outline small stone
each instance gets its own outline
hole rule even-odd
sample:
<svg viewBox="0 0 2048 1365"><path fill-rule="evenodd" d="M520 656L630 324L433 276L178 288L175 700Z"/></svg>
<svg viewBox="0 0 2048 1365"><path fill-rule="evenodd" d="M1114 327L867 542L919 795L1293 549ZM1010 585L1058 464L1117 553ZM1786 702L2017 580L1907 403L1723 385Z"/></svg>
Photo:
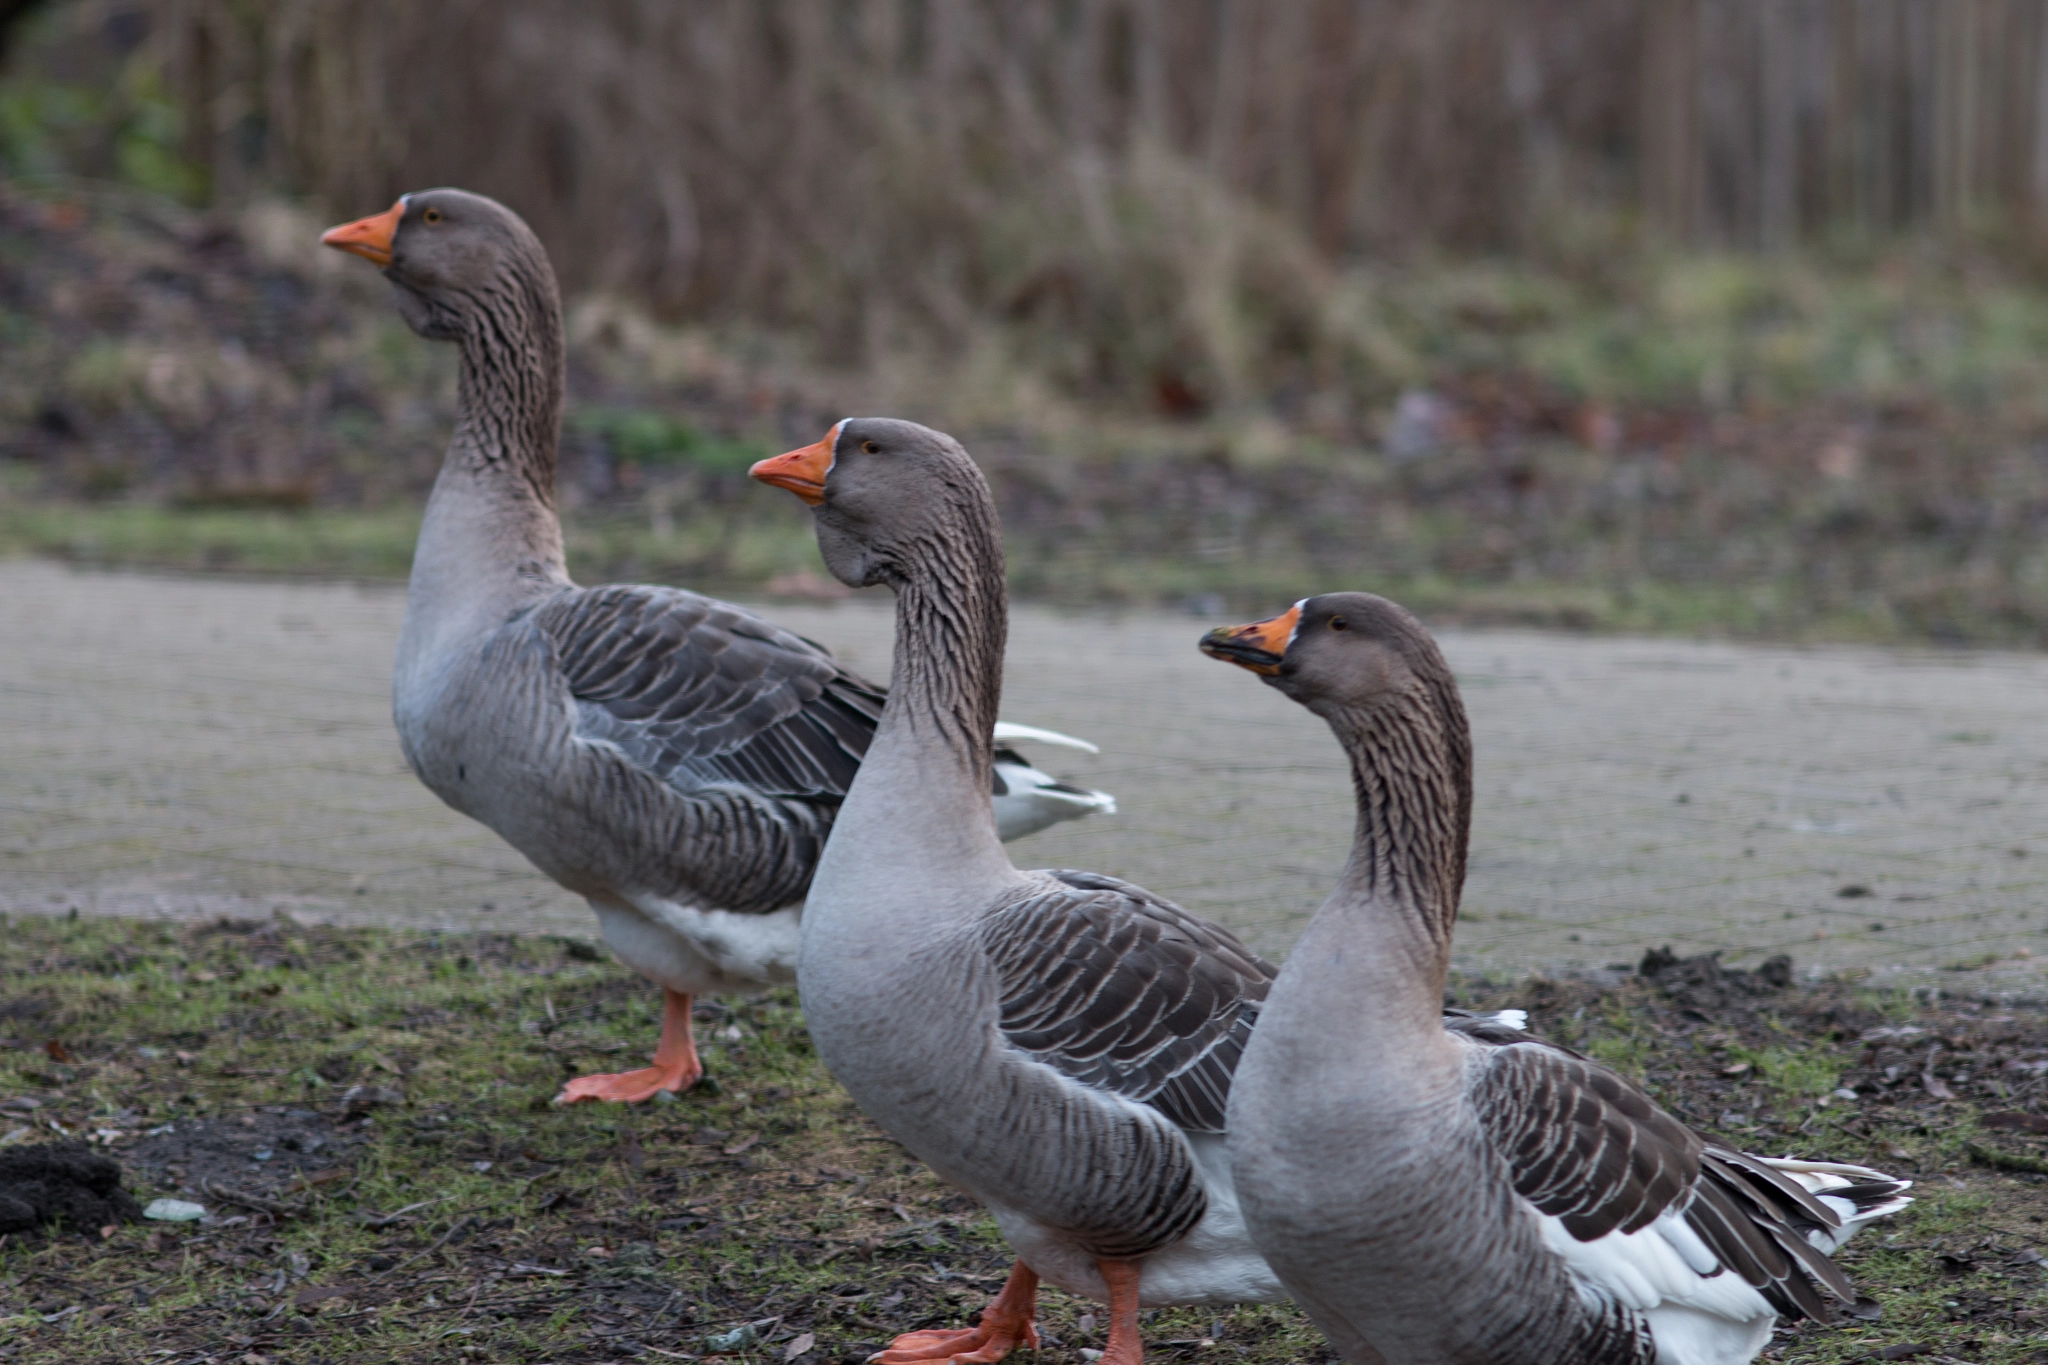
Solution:
<svg viewBox="0 0 2048 1365"><path fill-rule="evenodd" d="M207 1210L203 1205L177 1199L161 1198L153 1201L144 1208L143 1215L146 1219L177 1222L198 1221L206 1216Z"/></svg>

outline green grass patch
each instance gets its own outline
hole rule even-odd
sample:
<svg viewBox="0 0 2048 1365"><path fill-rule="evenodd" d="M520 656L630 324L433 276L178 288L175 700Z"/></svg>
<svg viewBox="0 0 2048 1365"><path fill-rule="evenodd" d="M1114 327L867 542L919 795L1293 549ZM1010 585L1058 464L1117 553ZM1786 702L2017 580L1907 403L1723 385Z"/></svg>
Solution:
<svg viewBox="0 0 2048 1365"><path fill-rule="evenodd" d="M904 1330L969 1321L1000 1282L1009 1259L988 1218L860 1116L816 1061L791 994L701 1005L697 1022L712 1081L675 1104L557 1109L547 1102L567 1075L640 1065L658 1028L657 993L580 940L312 928L289 922L188 924L16 918L0 934L0 1143L78 1137L124 1162L137 1196L193 1198L214 1211L209 1222L66 1231L0 1243L0 1350L10 1365L123 1365L139 1359L320 1362L547 1361L558 1365L677 1358L814 1365L861 1356ZM1847 983L1718 1010L1664 996L1632 978L1615 987L1528 981L1481 1002L1529 1007L1537 1028L1636 1072L1682 1118L1754 1150L1865 1160L1921 1181L1914 1212L1855 1241L1842 1259L1886 1313L1881 1324L1801 1328L1780 1338L1773 1360L1838 1363L1912 1341L1984 1365L2037 1359L2048 1295L2029 1250L2043 1239L2044 1177L1974 1163L1969 1144L2021 1151L2034 1140L1980 1127L1978 1105L2002 1106L1999 1057L2035 1055L2048 1034L2037 1016L1972 1019L1922 1006L1909 1023L1863 1008ZM1320 1338L1291 1306L1162 1310L1146 1316L1147 1351L1161 1360L1292 1362L1330 1359ZM1039 1361L1074 1362L1103 1344L1100 1306L1048 1291ZM1911 1072L1887 1093L1886 1067L1944 1037L1947 1082L1973 1099L1935 1102ZM1819 1107L1806 1096L1820 1070L1783 1043L1788 1028L1872 1097L1860 1106ZM1780 1048L1782 1085L1730 1064ZM1862 1041L1878 1025L1920 1033Z"/></svg>
<svg viewBox="0 0 2048 1365"><path fill-rule="evenodd" d="M577 942L497 936L427 936L268 924L158 925L86 920L15 920L0 947L0 1099L0 1143L79 1135L125 1162L136 1196L193 1198L215 1211L210 1221L7 1238L0 1249L0 1350L11 1365L94 1365L171 1353L310 1362L540 1361L577 1365L668 1353L749 1362L795 1358L813 1363L867 1354L903 1330L971 1321L1005 1274L1008 1257L987 1216L866 1122L817 1064L790 993L701 1008L697 1026L712 1081L678 1103L557 1109L547 1102L567 1075L639 1065L659 1026L657 993ZM1166 1357L1196 1358L1218 1339L1233 1359L1278 1363L1319 1358L1320 1339L1291 1307L1149 1313L1145 1333ZM1099 1306L1048 1290L1040 1324L1056 1342L1040 1359L1073 1360L1104 1343ZM233 1200L240 1194L292 1211L280 1219Z"/></svg>

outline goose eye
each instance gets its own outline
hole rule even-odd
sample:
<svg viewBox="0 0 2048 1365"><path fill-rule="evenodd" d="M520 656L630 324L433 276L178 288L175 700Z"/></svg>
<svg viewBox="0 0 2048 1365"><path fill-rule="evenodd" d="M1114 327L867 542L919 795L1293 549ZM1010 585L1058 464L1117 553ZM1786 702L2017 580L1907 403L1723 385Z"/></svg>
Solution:
<svg viewBox="0 0 2048 1365"><path fill-rule="evenodd" d="M872 454L878 452L879 448L875 442L871 440L864 440L861 447L864 452Z"/></svg>
<svg viewBox="0 0 2048 1365"><path fill-rule="evenodd" d="M442 219L442 212L437 208L429 207L423 211L422 219L425 223L432 224L439 223Z"/></svg>
<svg viewBox="0 0 2048 1365"><path fill-rule="evenodd" d="M1329 629L1339 631L1348 629L1348 625L1344 618L1337 616L1333 616L1328 623Z"/></svg>

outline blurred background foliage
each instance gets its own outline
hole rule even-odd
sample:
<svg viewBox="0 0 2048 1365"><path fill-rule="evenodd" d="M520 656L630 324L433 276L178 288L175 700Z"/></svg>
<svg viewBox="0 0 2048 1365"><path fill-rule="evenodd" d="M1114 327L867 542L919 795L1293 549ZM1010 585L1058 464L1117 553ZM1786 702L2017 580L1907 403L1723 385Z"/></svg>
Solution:
<svg viewBox="0 0 2048 1365"><path fill-rule="evenodd" d="M453 357L407 334L371 271L313 246L318 229L430 184L459 183L517 207L549 245L569 295L573 352L563 480L580 569L732 589L816 585L803 519L745 484L744 466L850 411L903 413L956 430L989 465L1006 513L1018 590L1058 599L1252 607L1334 585L1377 586L1443 614L1560 624L2035 643L2048 633L2048 0L1018 0L497 0L0 0L0 456L0 541L88 558L396 573L451 416Z"/></svg>

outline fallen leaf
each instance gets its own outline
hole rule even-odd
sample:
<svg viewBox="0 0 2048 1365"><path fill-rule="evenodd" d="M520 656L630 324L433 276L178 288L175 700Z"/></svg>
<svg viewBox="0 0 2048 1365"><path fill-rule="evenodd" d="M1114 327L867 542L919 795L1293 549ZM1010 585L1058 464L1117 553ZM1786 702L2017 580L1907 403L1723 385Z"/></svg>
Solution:
<svg viewBox="0 0 2048 1365"><path fill-rule="evenodd" d="M816 1338L814 1332L806 1332L793 1339L784 1349L782 1358L786 1361L793 1361L813 1349L816 1343Z"/></svg>
<svg viewBox="0 0 2048 1365"><path fill-rule="evenodd" d="M1932 1072L1927 1070L1922 1076L1923 1087L1927 1094L1938 1100L1950 1100L1956 1098L1953 1090Z"/></svg>
<svg viewBox="0 0 2048 1365"><path fill-rule="evenodd" d="M761 1140L761 1133L752 1133L722 1149L725 1155L736 1156L741 1154L758 1144Z"/></svg>
<svg viewBox="0 0 2048 1365"><path fill-rule="evenodd" d="M75 1059L66 1046L61 1040L53 1038L46 1042L44 1050L51 1059L61 1064L73 1064Z"/></svg>

